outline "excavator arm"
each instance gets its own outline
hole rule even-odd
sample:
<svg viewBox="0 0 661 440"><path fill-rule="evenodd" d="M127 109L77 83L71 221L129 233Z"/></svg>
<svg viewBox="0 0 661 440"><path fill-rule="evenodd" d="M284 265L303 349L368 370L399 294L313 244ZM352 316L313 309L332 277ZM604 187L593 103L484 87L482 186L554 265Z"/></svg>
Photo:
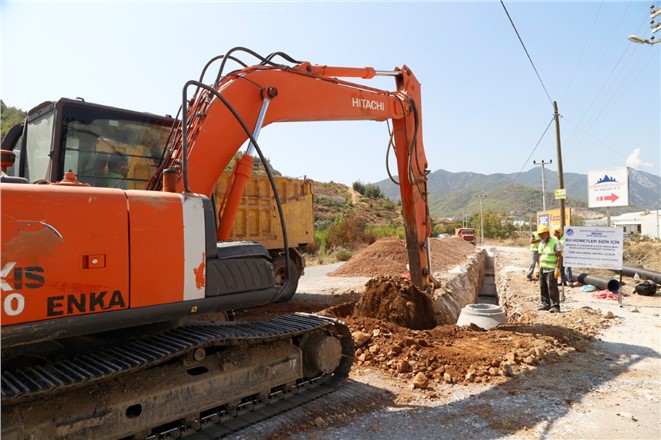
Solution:
<svg viewBox="0 0 661 440"><path fill-rule="evenodd" d="M353 120L392 121L394 145L401 196L411 279L420 289L432 287L428 239L431 229L427 198L427 164L422 137L420 84L407 65L386 73L369 67L362 68L322 66L304 62L291 67L279 65L262 65L247 67L224 76L214 88L216 93L204 89L194 97L186 116L185 143L182 135L177 139L169 159L162 169L178 166L180 174L176 184L177 193L185 190L210 195L218 176L225 169L241 146L249 139L254 142L259 129L276 122L326 121ZM252 169L251 155L247 154L242 162L235 166L235 187L221 210L217 238L226 239L234 219L235 211L232 206L237 204L243 190L241 181L246 179ZM343 80L339 77L370 79L376 76L393 76L396 83L395 91L382 90ZM180 178L187 172L188 188L184 188L186 178ZM187 161L182 160L183 151L187 152Z"/></svg>

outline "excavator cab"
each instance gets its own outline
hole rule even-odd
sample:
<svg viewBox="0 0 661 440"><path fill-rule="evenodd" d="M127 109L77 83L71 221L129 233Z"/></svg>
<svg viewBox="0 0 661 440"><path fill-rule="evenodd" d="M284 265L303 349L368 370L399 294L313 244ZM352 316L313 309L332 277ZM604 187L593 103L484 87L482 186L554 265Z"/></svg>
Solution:
<svg viewBox="0 0 661 440"><path fill-rule="evenodd" d="M56 182L62 180L68 171L74 172L80 182L96 187L113 186L108 183L109 158L119 155L126 158L128 169L126 176L126 189L146 189L148 181L161 162L168 138L178 124L177 120L169 117L114 108L77 100L63 98L57 101L47 101L29 111L24 124L12 128L2 142L2 149L14 151L17 155L15 166L9 169L8 174L25 178L30 182Z"/></svg>

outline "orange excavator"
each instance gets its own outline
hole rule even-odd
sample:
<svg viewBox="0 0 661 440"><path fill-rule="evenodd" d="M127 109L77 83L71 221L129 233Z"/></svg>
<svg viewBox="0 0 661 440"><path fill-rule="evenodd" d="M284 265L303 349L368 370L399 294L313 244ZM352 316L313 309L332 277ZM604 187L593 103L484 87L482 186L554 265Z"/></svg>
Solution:
<svg viewBox="0 0 661 440"><path fill-rule="evenodd" d="M420 289L433 289L428 243L431 227L427 204L427 163L422 143L420 85L407 66L384 72L369 68L331 67L297 61L280 52L264 57L243 48L236 48L211 62L220 61L217 77L209 86L201 82L212 62L206 65L199 81L189 81L184 88L180 125L174 124L167 147L145 189L101 188L80 182L72 172L56 183L7 178L4 171L12 156L3 152L2 215L2 438L158 439L202 435L212 439L291 406L291 396L301 399L322 395L340 385L350 371L354 348L349 328L340 321L314 315L294 314L256 322L222 321L222 312L268 304L281 300L283 287L275 287L271 261L265 248L257 243L226 241L245 182L251 171L254 151L265 161L257 141L259 130L272 122L342 120L390 120L400 186L411 279ZM217 218L210 196L218 177L245 141L249 148L234 168L233 184ZM396 91L383 91L340 78L372 78L381 74L394 77ZM47 122L36 117L25 126L49 135ZM235 55L243 52L260 60L251 67ZM240 61L241 69L223 74L227 60Z"/></svg>

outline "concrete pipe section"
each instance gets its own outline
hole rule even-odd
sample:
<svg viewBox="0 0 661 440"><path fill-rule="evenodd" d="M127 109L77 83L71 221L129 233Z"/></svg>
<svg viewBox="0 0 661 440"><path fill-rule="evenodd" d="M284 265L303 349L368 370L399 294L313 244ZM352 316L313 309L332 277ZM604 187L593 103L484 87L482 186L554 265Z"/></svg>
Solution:
<svg viewBox="0 0 661 440"><path fill-rule="evenodd" d="M456 324L459 326L466 326L472 323L484 329L490 329L495 327L501 323L506 322L507 318L505 313L500 306L490 304L469 304L462 309Z"/></svg>

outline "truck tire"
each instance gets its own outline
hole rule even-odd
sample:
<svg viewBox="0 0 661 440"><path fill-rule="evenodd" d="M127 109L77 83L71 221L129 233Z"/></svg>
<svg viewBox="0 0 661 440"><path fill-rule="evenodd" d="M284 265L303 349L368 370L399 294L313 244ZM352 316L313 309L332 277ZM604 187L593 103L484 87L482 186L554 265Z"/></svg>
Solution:
<svg viewBox="0 0 661 440"><path fill-rule="evenodd" d="M292 275L292 278L289 284L282 293L278 302L285 302L291 299L296 292L300 275L296 265L294 261L290 260L290 267ZM276 286L282 286L287 279L287 270L285 256L278 256L273 261L273 269Z"/></svg>

